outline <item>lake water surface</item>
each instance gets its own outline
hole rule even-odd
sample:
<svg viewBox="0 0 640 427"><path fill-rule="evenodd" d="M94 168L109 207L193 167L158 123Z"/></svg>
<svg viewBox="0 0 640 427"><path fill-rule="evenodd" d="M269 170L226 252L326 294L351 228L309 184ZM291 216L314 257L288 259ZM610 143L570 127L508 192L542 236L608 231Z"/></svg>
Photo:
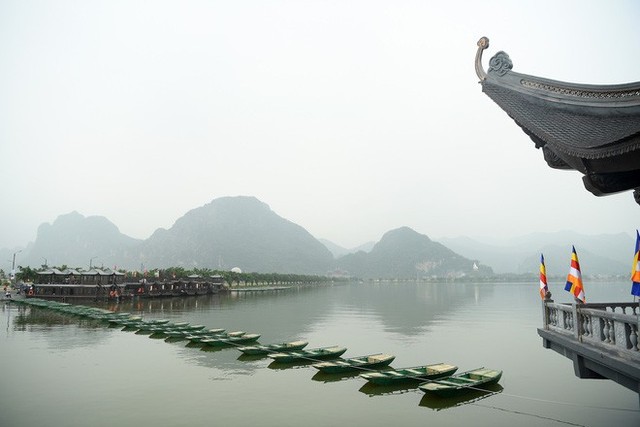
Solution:
<svg viewBox="0 0 640 427"><path fill-rule="evenodd" d="M260 344L302 339L309 341L308 348L340 344L348 349L343 358L381 352L395 355L394 368L441 362L456 364L460 372L482 366L505 371L495 394L489 396L471 395L467 401L434 399L415 389L388 390L369 387L358 377L321 376L311 365L297 365L282 369L266 358L248 358L232 347L210 352L182 341L171 343L40 308L3 303L0 324L0 360L2 364L0 395L0 427L62 426L342 426L352 424L371 426L539 426L562 425L599 426L640 426L639 396L609 380L584 380L574 377L572 361L544 347L535 329L541 325L541 305L536 284L366 283L349 283L254 293L239 293L122 303L101 307L144 315L145 319L162 318L261 334ZM631 301L630 283L593 283L585 282L588 302ZM570 295L559 285L549 284L557 302L570 302Z"/></svg>

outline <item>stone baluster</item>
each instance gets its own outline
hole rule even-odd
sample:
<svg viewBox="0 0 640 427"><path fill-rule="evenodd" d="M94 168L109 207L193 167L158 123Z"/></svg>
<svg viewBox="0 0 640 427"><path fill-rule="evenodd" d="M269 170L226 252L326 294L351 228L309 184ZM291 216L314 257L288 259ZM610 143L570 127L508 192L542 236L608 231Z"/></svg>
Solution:
<svg viewBox="0 0 640 427"><path fill-rule="evenodd" d="M598 340L601 341L606 341L608 332L604 330L607 326L607 321L601 317L599 317L598 320L598 329L599 331L598 336Z"/></svg>
<svg viewBox="0 0 640 427"><path fill-rule="evenodd" d="M631 324L630 325L630 334L629 339L631 346L631 350L636 351L640 351L639 347L638 346L638 329L637 325Z"/></svg>
<svg viewBox="0 0 640 427"><path fill-rule="evenodd" d="M587 336L591 336L591 325L590 327L591 321L591 317L588 315L584 315L584 322L583 326L584 330L584 335Z"/></svg>
<svg viewBox="0 0 640 427"><path fill-rule="evenodd" d="M603 319L604 323L603 334L603 338L604 342L609 343L611 342L609 335L610 328L610 324L609 319Z"/></svg>
<svg viewBox="0 0 640 427"><path fill-rule="evenodd" d="M616 341L615 334L615 324L613 320L609 319L607 319L607 321L609 324L609 338L608 342L609 342L614 345L615 345Z"/></svg>
<svg viewBox="0 0 640 427"><path fill-rule="evenodd" d="M575 320L574 313L568 313L569 323L569 330L573 330L575 325Z"/></svg>
<svg viewBox="0 0 640 427"><path fill-rule="evenodd" d="M551 309L545 301L542 302L543 318L543 325L544 329L549 329L549 324L551 324L551 319L550 321L551 315Z"/></svg>

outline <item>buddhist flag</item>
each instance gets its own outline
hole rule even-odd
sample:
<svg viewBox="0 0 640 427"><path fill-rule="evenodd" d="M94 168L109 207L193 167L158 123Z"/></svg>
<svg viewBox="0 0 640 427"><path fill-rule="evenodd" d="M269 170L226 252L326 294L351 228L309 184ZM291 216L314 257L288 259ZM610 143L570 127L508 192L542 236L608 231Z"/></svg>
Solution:
<svg viewBox="0 0 640 427"><path fill-rule="evenodd" d="M575 247L572 247L572 254L571 258L570 269L565 287L565 290L573 294L575 298L580 299L583 303L586 302L582 281L580 267Z"/></svg>
<svg viewBox="0 0 640 427"><path fill-rule="evenodd" d="M631 275L632 285L631 294L635 296L640 296L640 234L637 229L637 236L634 254L633 266Z"/></svg>
<svg viewBox="0 0 640 427"><path fill-rule="evenodd" d="M539 290L541 298L544 299L547 292L548 292L548 288L546 274L546 269L545 267L543 254L541 254L540 269L540 274L539 272L540 280L540 290Z"/></svg>

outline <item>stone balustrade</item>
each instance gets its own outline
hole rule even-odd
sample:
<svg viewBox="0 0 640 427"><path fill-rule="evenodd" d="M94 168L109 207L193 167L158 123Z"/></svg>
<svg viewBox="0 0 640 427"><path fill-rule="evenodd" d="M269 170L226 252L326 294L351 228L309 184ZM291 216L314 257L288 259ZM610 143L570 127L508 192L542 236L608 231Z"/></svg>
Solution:
<svg viewBox="0 0 640 427"><path fill-rule="evenodd" d="M538 333L543 339L543 346L573 360L575 374L581 378L607 378L635 392L640 396L640 347L638 341L638 334L640 323L640 305L636 303L608 303L584 304L580 303L564 304L555 303L550 298L543 300L543 327L538 329Z"/></svg>
<svg viewBox="0 0 640 427"><path fill-rule="evenodd" d="M607 303L585 304L561 304L545 301L544 306L544 329L572 336L578 341L586 345L603 346L607 349L625 354L640 361L640 348L638 344L639 314L640 308L638 303Z"/></svg>

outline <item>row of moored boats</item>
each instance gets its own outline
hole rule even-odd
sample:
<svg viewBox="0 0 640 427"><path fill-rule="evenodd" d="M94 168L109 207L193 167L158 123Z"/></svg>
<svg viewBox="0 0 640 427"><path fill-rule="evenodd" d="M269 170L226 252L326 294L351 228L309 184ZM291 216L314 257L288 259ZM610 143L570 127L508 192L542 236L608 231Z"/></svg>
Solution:
<svg viewBox="0 0 640 427"><path fill-rule="evenodd" d="M358 373L360 377L375 385L416 387L424 392L444 397L450 397L498 383L502 375L502 371L483 367L456 374L458 367L447 363L440 363L394 369L389 366L396 356L380 353L348 358L341 358L348 348L337 346L330 346L307 349L308 341L300 340L269 344L258 344L260 334L237 331L227 331L222 328L211 329L203 325L192 325L186 322L174 322L164 319L156 319L146 320L141 317L127 313L118 313L93 307L34 298L20 301L30 305L43 307L74 315L87 317L106 322L112 327L116 327L157 338L163 338L167 341L183 341L216 347L233 346L247 356L270 357L276 364L299 363L312 363L313 367L326 374L343 374Z"/></svg>

